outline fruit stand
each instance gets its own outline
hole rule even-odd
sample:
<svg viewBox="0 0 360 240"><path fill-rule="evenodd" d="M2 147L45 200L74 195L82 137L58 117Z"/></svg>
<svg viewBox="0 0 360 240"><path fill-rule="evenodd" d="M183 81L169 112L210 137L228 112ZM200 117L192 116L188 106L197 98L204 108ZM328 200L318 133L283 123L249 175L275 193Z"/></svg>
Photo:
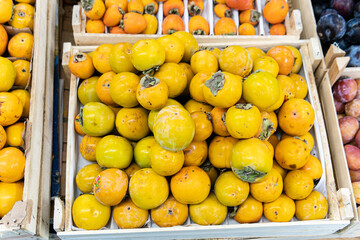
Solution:
<svg viewBox="0 0 360 240"><path fill-rule="evenodd" d="M25 163L22 198L7 215L0 220L0 238L20 237L29 238L36 234L45 238L49 235L50 207L50 196L49 192L50 186L47 179L50 175L47 164L51 164L49 153L51 154L51 150L47 146L51 145L52 128L48 128L44 129L44 111L46 116L52 116L52 107L45 107L45 102L52 105L52 74L50 68L52 59L47 57L51 54L51 42L54 32L51 32L51 24L47 24L48 12L51 8L47 1L37 1L34 6L35 10L33 27L21 27L18 25L5 24L4 27L9 35L9 40L22 33L31 34L34 38L34 42L30 64L31 80L29 76L27 84L21 86L15 82L15 86L10 89L19 89L30 92L30 108L27 119L21 117L21 121L25 119L25 132L22 133L24 142L21 146L14 143L9 143L10 146L18 146L25 151ZM3 55L12 62L19 62L25 59L23 56L14 56L11 52L10 55ZM42 46L47 46L50 41L49 50ZM48 161L41 161L44 155ZM44 136L48 137L44 143ZM46 32L48 27L50 32ZM56 5L53 5L53 11Z"/></svg>
<svg viewBox="0 0 360 240"><path fill-rule="evenodd" d="M0 239L154 239L259 238L314 239L360 237L360 99L360 68L346 66L356 64L359 58L356 54L358 27L356 17L360 17L360 2L353 0L49 0L0 0L0 115ZM1 99L3 94L14 101L10 111ZM32 34L34 43L25 45ZM21 77L28 79L26 83L19 83ZM12 75L12 64L17 73ZM349 48L346 52L337 47Z"/></svg>

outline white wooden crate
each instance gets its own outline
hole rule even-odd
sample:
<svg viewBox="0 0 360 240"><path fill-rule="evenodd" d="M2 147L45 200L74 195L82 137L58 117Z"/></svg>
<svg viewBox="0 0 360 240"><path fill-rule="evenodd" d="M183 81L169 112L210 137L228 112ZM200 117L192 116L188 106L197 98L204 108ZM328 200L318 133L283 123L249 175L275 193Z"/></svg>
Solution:
<svg viewBox="0 0 360 240"><path fill-rule="evenodd" d="M49 233L50 207L50 182L51 170L48 166L52 162L51 155L52 133L52 128L48 128L44 129L44 115L48 116L52 116L52 106L44 106L45 102L52 104L53 68L53 46L45 47L54 40L54 31L51 32L52 19L51 14L55 17L52 11L56 6L56 1L37 0L35 7L34 36L33 56L31 61L32 77L31 84L28 89L31 91L30 110L29 117L27 121L25 143L26 148L25 153L26 157L26 161L24 177L24 184L23 199L16 210L24 213L25 216L23 221L18 221L10 226L0 221L0 239L18 237L27 238L48 238ZM10 36L20 32L32 32L28 29L15 29L9 26L4 26ZM15 60L13 57L8 59ZM45 121L50 119L46 117Z"/></svg>
<svg viewBox="0 0 360 240"><path fill-rule="evenodd" d="M73 123L68 125L68 133L66 183L66 188L65 205L59 198L55 202L54 225L59 237L66 239L129 238L158 238L156 239L177 238L236 237L273 237L310 236L329 235L338 231L350 224L348 215L341 216L340 211L344 207L350 208L347 206L340 206L337 194L325 127L312 69L312 64L309 55L309 41L299 41L289 44L300 48L303 56L303 67L301 73L307 81L309 88L309 92L308 99L315 109L316 119L313 130L316 142L318 156L322 163L324 168L323 183L323 192L326 192L327 197L329 204L329 210L327 218L322 220L306 221L298 221L294 218L290 223L275 223L269 222L263 219L258 223L252 224L239 224L227 219L222 225L216 226L199 226L193 223L188 220L189 225L169 228L159 228L151 224L150 228L130 229L119 229L110 223L108 224L109 229L93 231L83 231L76 228L73 223L71 213L72 204L75 198L79 193L74 182L75 175L81 164L81 160L78 147L80 139L75 132ZM74 119L78 111L80 104L77 98L78 79L72 75L67 67L68 60L71 55L77 52L88 52L96 50L96 46L72 46L68 43L64 45L63 65L65 72L71 75L69 107L69 119ZM266 50L279 44L269 43L249 43L244 47L256 46ZM207 46L222 47L234 44L224 43L208 43ZM344 191L340 191L339 199L345 199L346 196L340 194ZM243 45L241 41L238 45ZM352 205L350 210L352 214Z"/></svg>
<svg viewBox="0 0 360 240"><path fill-rule="evenodd" d="M280 42L284 40L287 41L295 41L300 39L300 35L303 29L301 13L298 9L293 9L291 8L285 20L285 25L287 34L283 36L269 35L269 25L263 17L260 18L259 23L256 27L256 35L252 36L214 36L214 25L218 19L214 13L212 0L204 0L204 9L202 15L209 23L210 29L210 35L206 36L195 36L195 37L199 43L237 42L240 40L245 41L267 41L271 40ZM108 28L106 28L106 33L99 34L93 33L86 33L85 28L87 19L81 6L78 5L73 7L73 14L72 23L75 41L76 45L96 45L117 42L128 42L133 43L141 39L148 38L158 38L162 33L161 25L163 20L162 4L160 1L159 6L159 10L156 16L158 20L158 33L153 35L135 34L110 34ZM185 25L185 31L188 31L188 22L191 17L188 13L187 7L186 7L182 18ZM256 0L255 3L257 11L262 12L262 9L265 3L265 0ZM239 23L239 12L233 9L233 18L238 29ZM293 1L304 1L302 0L288 0L290 7ZM187 6L188 0L184 0L184 5Z"/></svg>

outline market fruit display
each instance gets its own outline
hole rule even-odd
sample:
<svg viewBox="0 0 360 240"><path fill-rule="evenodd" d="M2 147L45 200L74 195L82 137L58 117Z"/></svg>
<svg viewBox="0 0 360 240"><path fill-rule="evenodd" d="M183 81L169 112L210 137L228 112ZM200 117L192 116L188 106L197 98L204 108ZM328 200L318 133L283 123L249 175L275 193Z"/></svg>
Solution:
<svg viewBox="0 0 360 240"><path fill-rule="evenodd" d="M25 173L25 167L27 164L27 156L25 150L29 148L29 143L25 141L27 133L27 121L29 117L30 109L30 99L32 59L34 40L33 32L34 28L35 6L35 1L19 1L5 0L0 2L0 102L0 172L0 219L9 213L16 202L23 200L23 191L27 176Z"/></svg>
<svg viewBox="0 0 360 240"><path fill-rule="evenodd" d="M160 227L170 227L189 223L189 218L193 223L201 225L222 224L228 216L241 223L257 222L264 217L271 221L290 221L295 215L295 202L307 199L323 174L321 161L311 154L315 144L312 135L315 114L312 106L307 100L307 83L301 76L297 77L302 84L299 88L300 94L296 94L297 84L287 74L301 74L301 65L294 69L287 66L289 58L294 66L297 49L291 49L285 46L277 46L275 54L266 53L259 49L232 46L214 51L200 49L195 39L191 34L181 31L157 40L142 39L133 45L122 43L129 50L127 54L112 45L107 44L106 58L101 62L102 66L111 66L108 72L96 72L92 75L78 79L79 117L73 120L86 135L78 134L81 168L76 176L77 188L84 194L93 193L97 202L112 209L114 222L121 228L138 228L144 226L151 218L151 223ZM279 84L279 66L284 66L288 71L281 76L288 78L286 84ZM254 70L253 62L265 56L268 61L257 63L258 69L276 69L271 72ZM128 69L118 69L120 60ZM291 98L287 97L289 87L293 90ZM136 220L127 214L139 215ZM87 91L82 91L86 82ZM103 86L98 90L99 81ZM74 219L76 227L81 228ZM96 82L89 84L89 79Z"/></svg>
<svg viewBox="0 0 360 240"><path fill-rule="evenodd" d="M314 1L312 2L315 15L317 22L317 32L322 44L323 52L327 52L327 51L331 44L336 43L340 48L346 52L346 56L350 56L350 61L347 66L354 67L359 67L360 65L358 54L360 50L359 45L360 22L359 19L359 2L352 0L331 0L326 1Z"/></svg>

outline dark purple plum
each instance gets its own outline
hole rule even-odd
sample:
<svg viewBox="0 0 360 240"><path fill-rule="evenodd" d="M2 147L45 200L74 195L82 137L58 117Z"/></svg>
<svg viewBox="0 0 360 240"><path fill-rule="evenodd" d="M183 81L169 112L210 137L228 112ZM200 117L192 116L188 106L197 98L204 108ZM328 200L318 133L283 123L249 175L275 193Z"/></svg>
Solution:
<svg viewBox="0 0 360 240"><path fill-rule="evenodd" d="M354 1L355 0L332 0L331 3L331 7L336 10L337 10L339 14L345 17L351 15L353 11Z"/></svg>
<svg viewBox="0 0 360 240"><path fill-rule="evenodd" d="M335 9L329 8L325 9L321 14L320 17L325 16L325 15L333 13L334 14L338 14L338 13Z"/></svg>
<svg viewBox="0 0 360 240"><path fill-rule="evenodd" d="M338 47L345 51L350 45L351 47L351 44L347 41L345 37L344 37L339 40L335 42L338 44Z"/></svg>
<svg viewBox="0 0 360 240"><path fill-rule="evenodd" d="M358 45L353 45L346 49L346 56L349 56L350 58L350 60L348 64L349 67L360 67L360 46Z"/></svg>
<svg viewBox="0 0 360 240"><path fill-rule="evenodd" d="M358 2L354 5L353 14L353 15L355 18L360 17L360 2Z"/></svg>
<svg viewBox="0 0 360 240"><path fill-rule="evenodd" d="M318 22L317 25L317 32L322 42L331 42L339 40L345 35L346 29L346 22L344 18L341 15L337 14L328 14L326 15L321 17Z"/></svg>
<svg viewBox="0 0 360 240"><path fill-rule="evenodd" d="M322 2L313 3L313 9L316 19L319 19L321 14L322 14L323 11L330 7L330 4L328 2L324 1Z"/></svg>
<svg viewBox="0 0 360 240"><path fill-rule="evenodd" d="M346 32L345 36L346 40L352 44L359 45L360 43L360 18L353 18L348 21L346 25Z"/></svg>

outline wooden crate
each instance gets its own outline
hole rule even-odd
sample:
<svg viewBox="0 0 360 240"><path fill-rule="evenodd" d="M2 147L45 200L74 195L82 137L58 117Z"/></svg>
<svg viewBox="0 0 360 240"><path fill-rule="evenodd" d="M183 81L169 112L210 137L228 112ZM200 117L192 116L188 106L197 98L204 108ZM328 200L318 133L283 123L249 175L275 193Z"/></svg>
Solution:
<svg viewBox="0 0 360 240"><path fill-rule="evenodd" d="M29 119L27 121L25 143L26 148L25 153L26 157L26 161L24 177L24 183L23 200L18 202L9 215L11 220L10 226L4 222L0 222L0 238L19 237L30 238L35 235L44 238L48 238L49 233L50 207L50 182L51 170L48 166L51 162L52 129L49 124L52 126L52 122L47 123L52 115L52 108L48 104L52 104L53 68L53 46L47 43L54 41L54 32L52 32L52 21L55 16L55 5L54 1L37 0L35 6L36 10L33 35L34 35L33 57L31 61L32 65L32 79L29 87L31 94ZM9 35L13 35L19 32L28 32L30 29L15 29L9 26L5 26ZM44 122L47 127L44 129ZM48 13L48 9L53 11Z"/></svg>
<svg viewBox="0 0 360 240"><path fill-rule="evenodd" d="M341 235L348 236L360 236L360 223L359 219L360 213L360 206L357 209L347 163L340 130L338 125L338 121L332 93L332 86L341 76L348 76L355 79L360 78L360 67L352 67L346 68L346 66L349 61L349 57L345 57L345 52L335 46L331 46L325 58L326 65L330 67L329 68L319 85L318 89L321 100L326 127L328 131L328 135L330 147L335 173L336 181L339 188L345 188L349 189L351 194L350 198L353 209L354 218L351 220L351 224L345 229L342 231Z"/></svg>
<svg viewBox="0 0 360 240"><path fill-rule="evenodd" d="M72 204L75 198L75 189L74 178L76 174L76 169L79 159L79 154L78 150L79 142L79 138L75 132L73 123L68 125L67 155L66 186L66 190L65 203L59 198L55 200L54 227L59 237L65 239L77 239L84 238L91 239L106 238L110 239L129 238L182 238L231 237L277 237L330 235L342 229L350 224L349 218L353 218L353 215L341 215L340 212L349 212L349 207L352 214L352 208L351 204L343 206L339 200L346 200L346 192L343 188L339 193L336 190L335 182L324 122L312 69L312 65L309 55L309 41L298 41L291 44L292 46L300 48L303 56L303 68L300 73L306 78L309 88L309 93L308 97L315 110L316 118L314 130L319 157L323 163L324 173L324 188L326 188L329 205L328 217L324 220L306 221L298 221L294 220L288 223L279 223L263 222L252 224L224 224L217 226L200 226L193 224L186 226L180 226L169 228L158 228L154 227L150 228L130 229L111 229L92 231L78 231L73 225L71 212ZM77 91L79 80L75 76L70 73L67 64L70 56L77 52L89 52L95 50L97 46L73 46L69 43L64 43L63 66L66 73L70 74L71 78L70 82L69 111L69 119L74 119L79 109L80 104L77 98ZM245 46L255 46L266 50L277 44L267 42L259 44L254 43ZM210 43L206 46L224 47L230 43L220 43L216 44ZM236 45L242 45L242 42ZM232 220L226 220L227 223Z"/></svg>
<svg viewBox="0 0 360 240"><path fill-rule="evenodd" d="M202 16L209 21L210 29L210 35L206 36L195 36L195 37L199 43L212 43L225 42L232 43L241 40L245 42L248 41L267 41L271 40L280 42L284 40L287 41L295 41L300 39L300 35L303 29L301 14L299 10L291 8L293 1L304 1L302 0L288 0L290 7L290 12L285 20L287 35L283 36L279 36L269 35L269 25L261 15L258 26L256 28L256 36L215 36L213 32L214 24L218 20L213 11L213 0L206 0ZM106 29L106 33L102 34L86 33L85 28L87 19L81 6L74 6L72 23L75 41L76 45L96 45L123 41L133 43L144 38L158 38L162 34L161 27L163 18L162 7L162 3L159 4L159 11L157 15L158 23L158 33L153 35L135 34L112 34L108 33L108 29ZM255 0L256 9L261 12L266 0ZM188 31L188 25L189 17L187 9L186 7L183 18L185 25L185 31ZM233 17L238 29L239 23L238 11L233 11ZM184 0L184 5L187 6L188 0Z"/></svg>

